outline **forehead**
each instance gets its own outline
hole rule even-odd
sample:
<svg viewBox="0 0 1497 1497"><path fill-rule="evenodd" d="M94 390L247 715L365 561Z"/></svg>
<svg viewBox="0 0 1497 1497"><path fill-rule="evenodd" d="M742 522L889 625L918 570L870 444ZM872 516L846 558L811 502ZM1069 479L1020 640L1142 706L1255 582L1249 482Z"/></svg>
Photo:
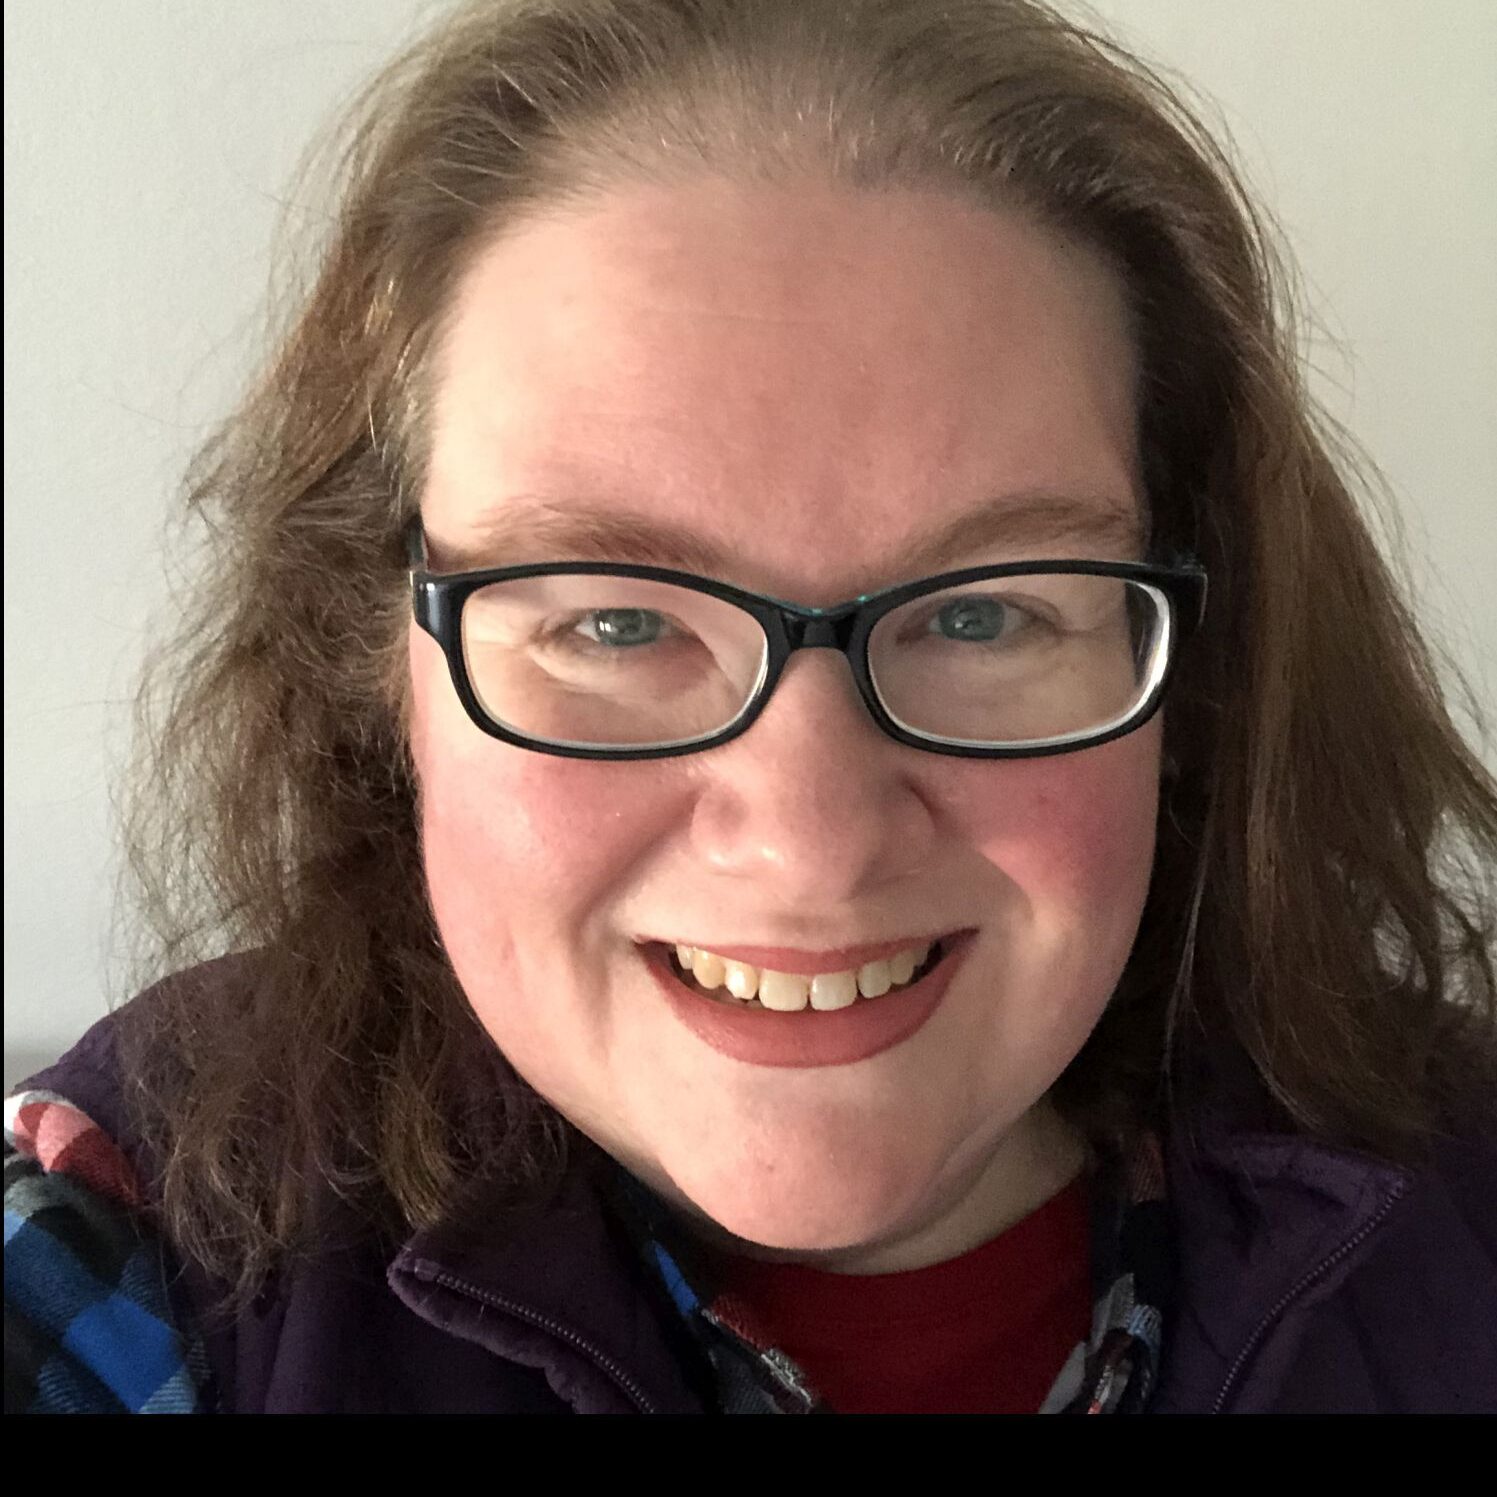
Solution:
<svg viewBox="0 0 1497 1497"><path fill-rule="evenodd" d="M580 556L591 535L590 553L693 566L787 595L862 591L907 573L918 553L926 570L937 538L981 561L994 554L1099 554L1130 548L1124 532L1139 515L1133 357L1120 290L1097 259L1020 219L936 194L736 186L710 180L689 186L624 189L587 206L513 226L478 257L460 286L434 366L432 457L422 508L436 552L461 565Z"/></svg>

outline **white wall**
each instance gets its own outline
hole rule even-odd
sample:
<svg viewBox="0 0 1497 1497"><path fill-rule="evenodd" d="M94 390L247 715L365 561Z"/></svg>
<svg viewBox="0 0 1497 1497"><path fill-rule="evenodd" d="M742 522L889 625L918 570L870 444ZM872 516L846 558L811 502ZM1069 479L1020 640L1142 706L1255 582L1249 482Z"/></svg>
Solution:
<svg viewBox="0 0 1497 1497"><path fill-rule="evenodd" d="M124 0L12 0L5 6L6 1084L62 1050L107 1009L109 908L115 869L108 786L123 746L131 681L164 596L159 531L188 454L230 402L252 354L279 197L315 128L438 0ZM1472 0L1098 0L1094 12L1157 61L1180 71L1216 100L1255 181L1289 231L1325 332L1310 355L1319 393L1376 456L1403 501L1431 623L1489 699L1497 673L1497 179L1497 4Z"/></svg>

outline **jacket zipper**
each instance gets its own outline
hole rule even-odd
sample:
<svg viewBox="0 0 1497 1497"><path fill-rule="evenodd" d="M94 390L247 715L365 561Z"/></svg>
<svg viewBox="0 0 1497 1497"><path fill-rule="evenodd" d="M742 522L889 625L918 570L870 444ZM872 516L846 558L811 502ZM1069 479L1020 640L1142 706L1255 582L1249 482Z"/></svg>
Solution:
<svg viewBox="0 0 1497 1497"><path fill-rule="evenodd" d="M1265 1316L1241 1351L1230 1369L1211 1409L1212 1414L1221 1413L1246 1365L1274 1324L1296 1300L1378 1228L1405 1192L1405 1185L1401 1181L1395 1185L1379 1210L1358 1232L1344 1242L1314 1269L1303 1276Z"/></svg>
<svg viewBox="0 0 1497 1497"><path fill-rule="evenodd" d="M582 1353L607 1375L643 1414L656 1414L659 1410L637 1382L616 1362L568 1327L546 1316L540 1315L515 1302L496 1295L445 1273L438 1273L431 1281L506 1313L528 1324L546 1331Z"/></svg>

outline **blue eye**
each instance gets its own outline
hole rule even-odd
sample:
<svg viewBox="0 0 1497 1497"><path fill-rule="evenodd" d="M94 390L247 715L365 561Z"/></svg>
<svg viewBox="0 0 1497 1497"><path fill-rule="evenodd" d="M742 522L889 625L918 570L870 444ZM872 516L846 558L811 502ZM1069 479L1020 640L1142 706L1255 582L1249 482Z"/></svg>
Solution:
<svg viewBox="0 0 1497 1497"><path fill-rule="evenodd" d="M1011 610L1007 605L989 598L971 597L951 601L938 610L931 620L931 629L937 629L951 639L982 642L991 641L1001 636Z"/></svg>
<svg viewBox="0 0 1497 1497"><path fill-rule="evenodd" d="M597 643L624 648L656 642L662 631L662 617L652 610L626 608L596 610L585 616L576 627Z"/></svg>

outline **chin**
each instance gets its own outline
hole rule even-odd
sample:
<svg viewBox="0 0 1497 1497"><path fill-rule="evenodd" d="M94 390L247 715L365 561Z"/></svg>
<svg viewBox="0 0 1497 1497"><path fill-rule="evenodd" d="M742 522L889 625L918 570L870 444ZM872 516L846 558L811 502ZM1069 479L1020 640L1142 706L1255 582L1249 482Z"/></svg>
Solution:
<svg viewBox="0 0 1497 1497"><path fill-rule="evenodd" d="M896 1172L885 1159L876 1177L866 1173L867 1159L860 1161L865 1169L847 1168L839 1161L826 1159L790 1173L781 1161L748 1163L736 1172L719 1171L699 1180L689 1174L672 1180L670 1198L713 1231L725 1233L744 1244L780 1252L831 1253L873 1248L900 1234L918 1214L931 1185L931 1169Z"/></svg>
<svg viewBox="0 0 1497 1497"><path fill-rule="evenodd" d="M766 1256L782 1254L793 1257L837 1256L874 1250L898 1236L897 1225L879 1210L825 1211L813 1221L774 1208L758 1209L751 1203L731 1203L710 1211L692 1202L692 1214L700 1220L706 1237L731 1250L738 1246L751 1253L761 1249Z"/></svg>

